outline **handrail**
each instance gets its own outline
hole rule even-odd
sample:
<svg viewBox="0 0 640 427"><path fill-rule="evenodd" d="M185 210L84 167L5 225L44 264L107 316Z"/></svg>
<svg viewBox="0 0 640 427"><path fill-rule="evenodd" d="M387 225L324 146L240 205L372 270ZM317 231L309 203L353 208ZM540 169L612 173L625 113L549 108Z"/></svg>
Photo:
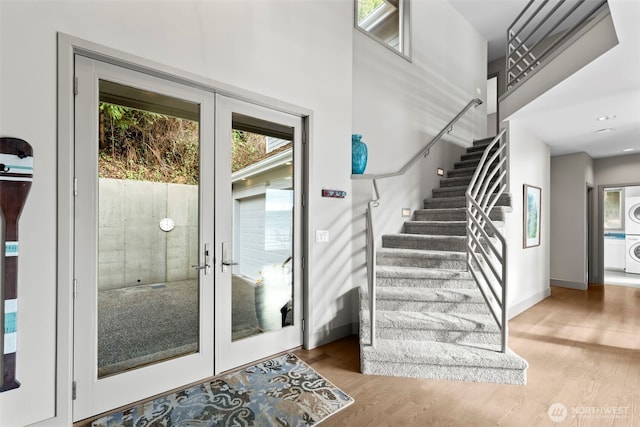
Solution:
<svg viewBox="0 0 640 427"><path fill-rule="evenodd" d="M580 0L568 3L565 9L565 0L561 0L549 4L550 10L545 9L550 0L543 0L533 11L533 7L539 0L530 0L525 7L507 30L507 59L506 63L507 89L511 89L525 77L543 63L546 59L551 57L553 52L557 47L575 34L607 4L607 0L602 0L589 10L578 10L586 4L586 0ZM563 34L545 48L542 44L548 41L556 30L565 22L569 22ZM525 58L527 53L537 59L531 64L527 64ZM545 34L536 34L540 30ZM526 54L520 53L521 48ZM515 26L520 26L516 31ZM577 18L572 22L572 18ZM524 62L525 66L520 64ZM519 24L523 19L523 23Z"/></svg>
<svg viewBox="0 0 640 427"><path fill-rule="evenodd" d="M403 175L416 164L421 157L426 157L429 153L431 147L446 134L452 131L454 124L458 122L463 115L473 106L477 107L484 102L478 98L474 98L427 144L427 145L414 156L397 172L381 174L370 174L352 175L352 179L371 179L375 196L368 202L366 212L366 232L367 274L369 297L370 344L372 347L375 346L376 336L376 326L375 322L376 306L376 287L377 283L376 272L376 242L373 223L373 208L378 207L381 198L377 182L378 179L384 179Z"/></svg>
<svg viewBox="0 0 640 427"><path fill-rule="evenodd" d="M429 151L432 146L446 134L451 132L454 124L473 106L477 107L484 102L478 98L475 98L468 103L433 139L421 150L415 155L398 171L389 173L372 175L368 174L363 174L361 179L381 179L399 176L403 175L423 157L429 154Z"/></svg>
<svg viewBox="0 0 640 427"><path fill-rule="evenodd" d="M507 306L507 242L502 233L490 218L491 211L508 188L508 147L505 136L506 129L503 129L486 147L465 194L466 200L467 225L466 229L467 239L467 268L474 279L495 321L500 329L501 337L501 352L507 352L508 327ZM494 240L499 240L499 246Z"/></svg>

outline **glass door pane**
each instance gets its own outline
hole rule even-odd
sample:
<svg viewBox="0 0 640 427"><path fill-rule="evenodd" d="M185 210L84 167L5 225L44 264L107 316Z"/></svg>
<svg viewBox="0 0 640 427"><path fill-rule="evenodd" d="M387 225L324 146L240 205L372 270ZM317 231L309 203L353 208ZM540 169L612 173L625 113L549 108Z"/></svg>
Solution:
<svg viewBox="0 0 640 427"><path fill-rule="evenodd" d="M302 339L302 190L302 118L222 96L216 95L216 235L218 240L217 257L221 262L216 271L216 341L217 345L216 372L227 370L302 345Z"/></svg>
<svg viewBox="0 0 640 427"><path fill-rule="evenodd" d="M99 81L98 195L98 378L198 351L198 303L199 285L198 270L190 266L198 264L199 232L199 105L167 96L162 96L104 80Z"/></svg>
<svg viewBox="0 0 640 427"><path fill-rule="evenodd" d="M277 137L267 130L256 132L242 129L252 129L251 118L237 114L232 114L232 153L231 172L233 207L233 237L232 244L236 264L232 271L232 341L292 325L293 256L293 128L284 128Z"/></svg>

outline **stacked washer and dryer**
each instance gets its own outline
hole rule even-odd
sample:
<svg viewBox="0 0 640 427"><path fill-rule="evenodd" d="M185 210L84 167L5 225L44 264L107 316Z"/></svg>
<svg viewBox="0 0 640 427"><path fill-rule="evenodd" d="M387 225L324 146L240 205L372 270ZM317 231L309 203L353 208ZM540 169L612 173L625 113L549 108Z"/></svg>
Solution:
<svg viewBox="0 0 640 427"><path fill-rule="evenodd" d="M625 229L626 255L626 273L640 274L640 197L627 197L625 201L626 207Z"/></svg>

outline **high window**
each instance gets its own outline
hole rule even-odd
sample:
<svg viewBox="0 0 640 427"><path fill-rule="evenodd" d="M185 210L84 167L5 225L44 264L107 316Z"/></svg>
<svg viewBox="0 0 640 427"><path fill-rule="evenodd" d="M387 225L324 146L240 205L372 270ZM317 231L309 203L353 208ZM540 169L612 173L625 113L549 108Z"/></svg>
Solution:
<svg viewBox="0 0 640 427"><path fill-rule="evenodd" d="M409 0L355 0L355 27L377 41L408 59L410 58L409 16Z"/></svg>

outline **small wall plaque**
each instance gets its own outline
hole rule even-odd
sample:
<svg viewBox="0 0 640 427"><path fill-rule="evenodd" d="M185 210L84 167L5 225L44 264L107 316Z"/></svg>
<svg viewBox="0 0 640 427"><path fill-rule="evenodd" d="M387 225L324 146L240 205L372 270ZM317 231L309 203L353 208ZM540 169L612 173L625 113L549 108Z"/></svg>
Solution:
<svg viewBox="0 0 640 427"><path fill-rule="evenodd" d="M322 197L337 198L345 198L347 194L346 191L339 190L335 190L323 189L322 192Z"/></svg>

